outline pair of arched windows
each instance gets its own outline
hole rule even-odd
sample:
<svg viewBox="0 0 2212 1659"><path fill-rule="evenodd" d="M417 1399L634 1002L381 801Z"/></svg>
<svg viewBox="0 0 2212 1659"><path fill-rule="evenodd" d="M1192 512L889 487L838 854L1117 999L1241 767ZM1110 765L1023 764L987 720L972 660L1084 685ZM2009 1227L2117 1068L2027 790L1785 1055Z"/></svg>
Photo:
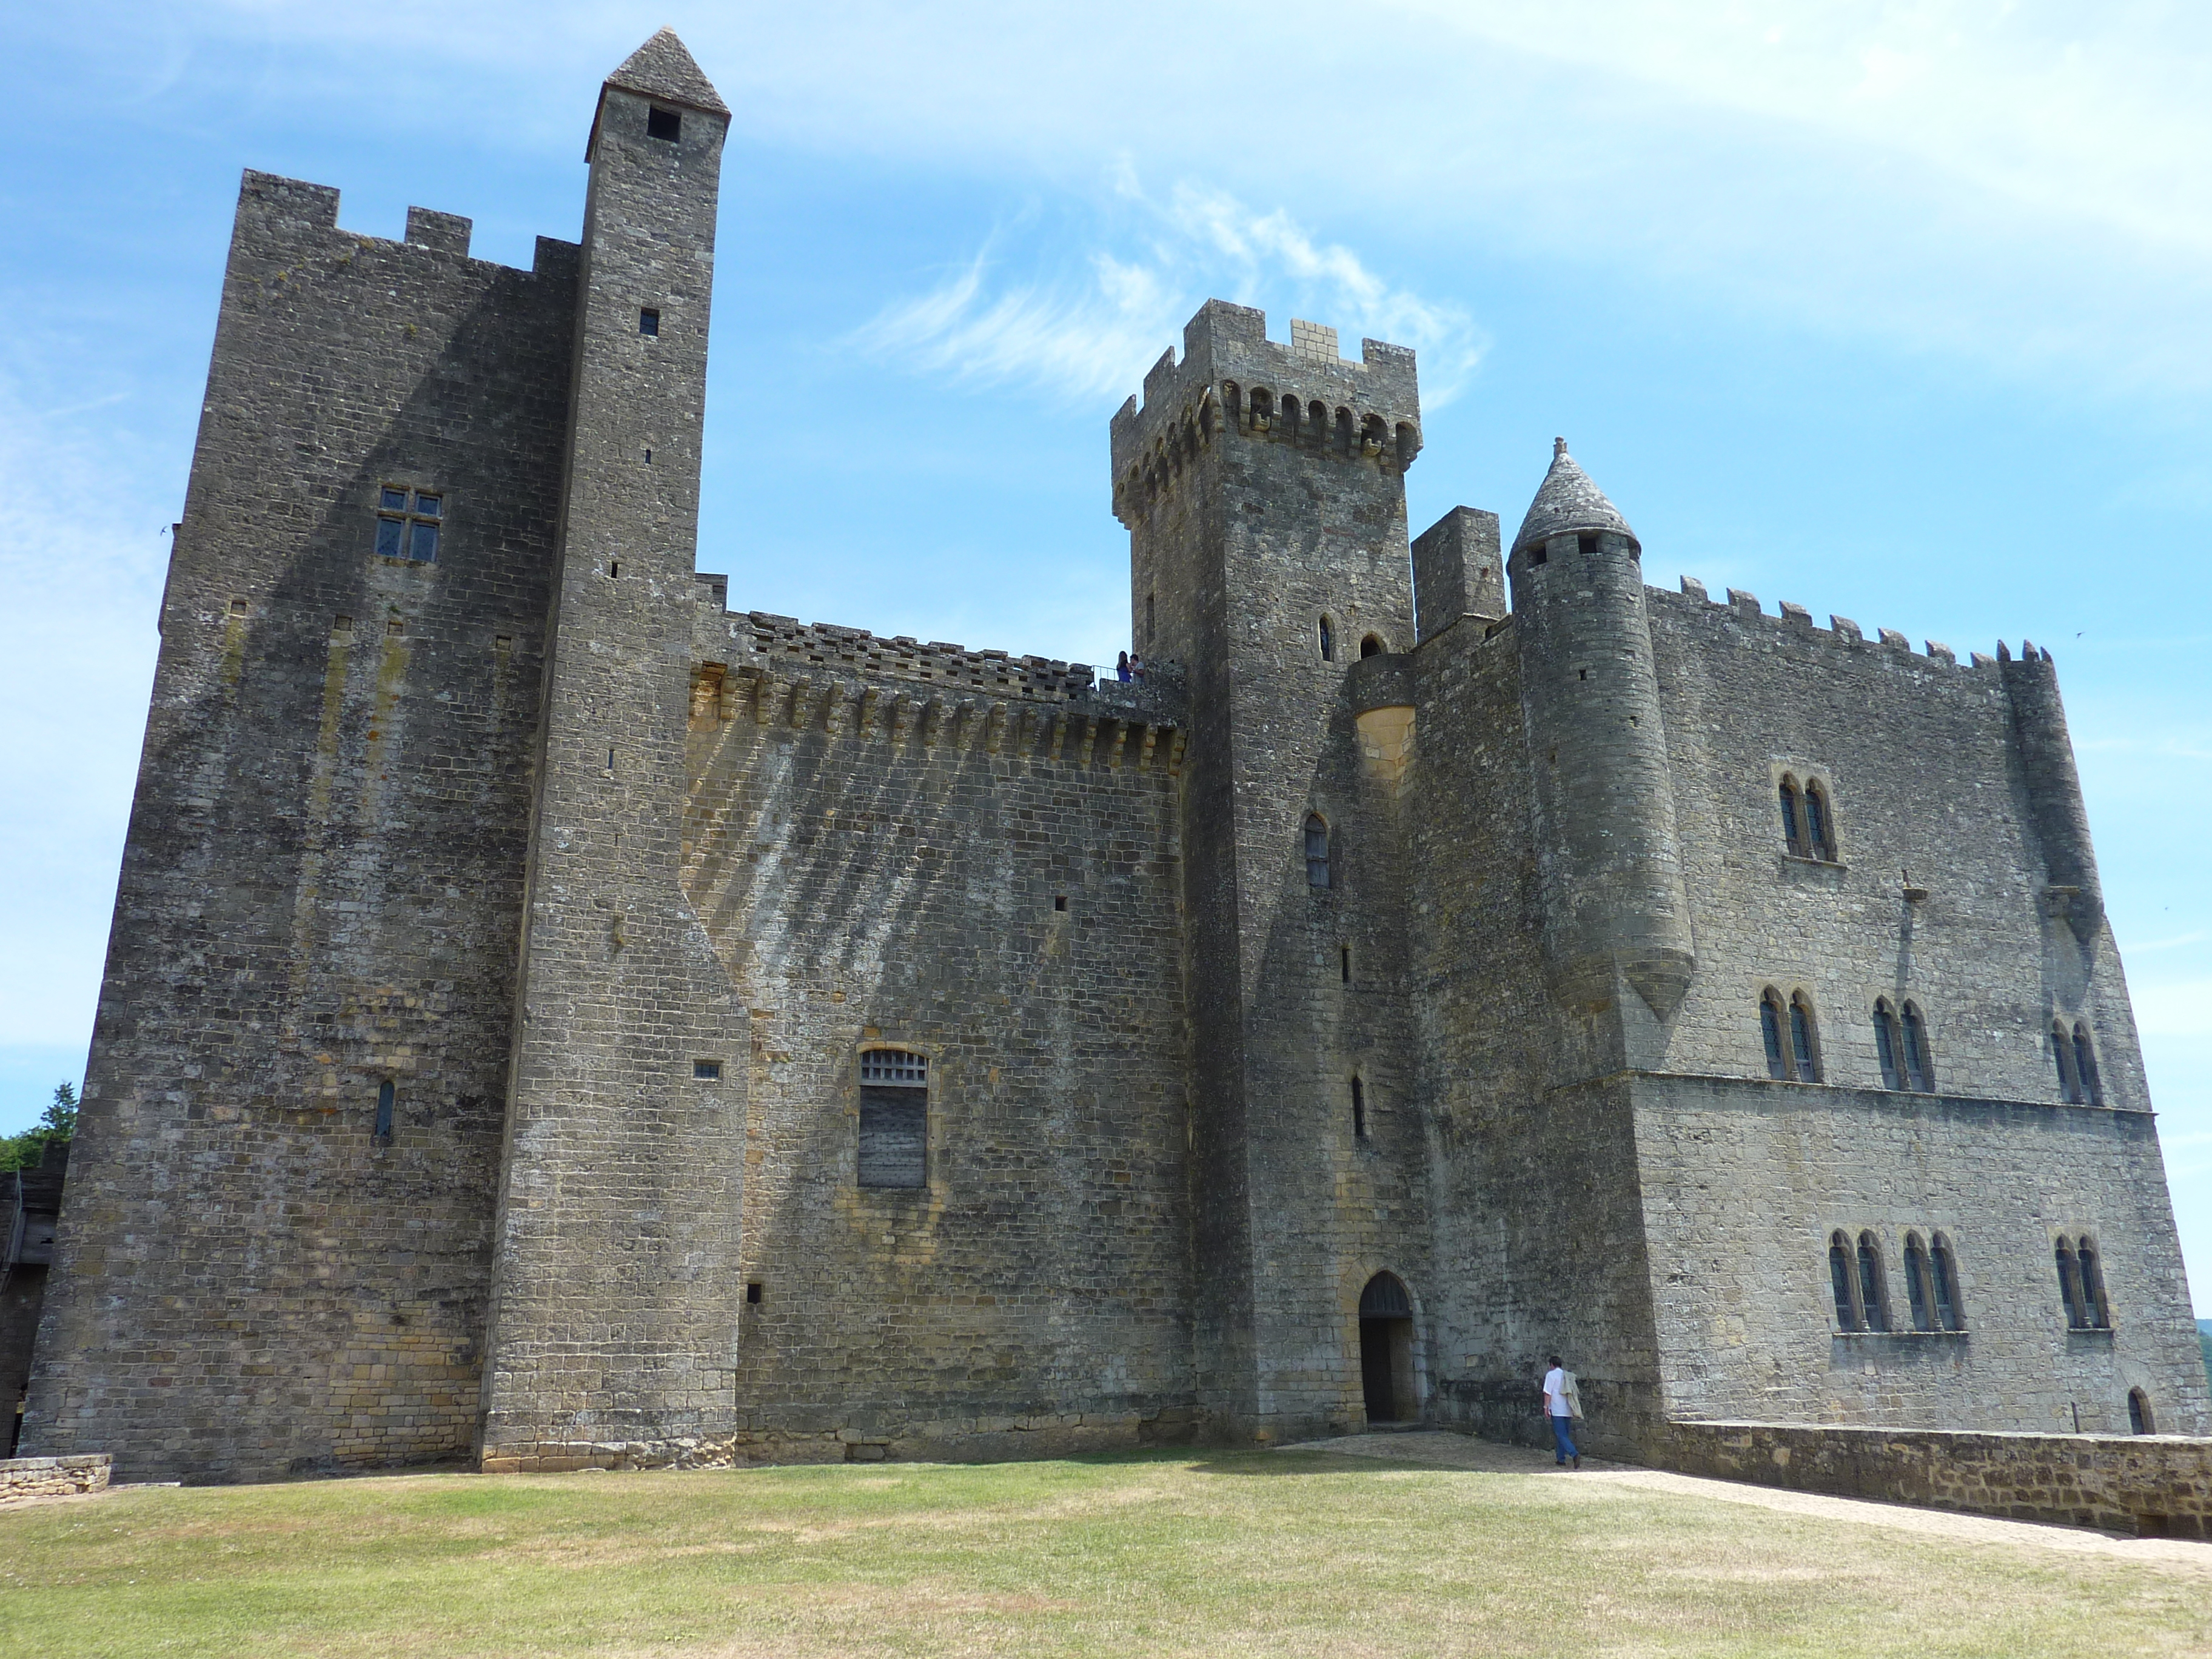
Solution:
<svg viewBox="0 0 2212 1659"><path fill-rule="evenodd" d="M1763 992L1760 1003L1760 1023L1768 1075L1774 1079L1817 1083L1823 1079L1814 1017L1809 998L1800 989L1785 1002L1778 990L1770 987Z"/></svg>
<svg viewBox="0 0 2212 1659"><path fill-rule="evenodd" d="M1844 1231L1832 1232L1828 1255L1837 1328L1846 1332L1889 1332L1892 1328L1886 1267L1878 1239L1872 1231L1862 1231L1855 1245ZM1917 1231L1908 1231L1905 1238L1904 1260L1908 1308L1913 1330L1924 1333L1963 1331L1963 1311L1953 1250L1943 1233L1933 1232L1925 1244Z"/></svg>
<svg viewBox="0 0 2212 1659"><path fill-rule="evenodd" d="M2056 1241L2054 1250L2057 1277L2069 1329L2103 1330L2112 1328L2099 1251L2093 1239L2084 1234L2076 1240L2062 1234Z"/></svg>
<svg viewBox="0 0 2212 1659"><path fill-rule="evenodd" d="M1808 778L1802 786L1796 778L1786 774L1779 782L1778 794L1786 848L1792 855L1826 862L1836 861L1833 820L1828 790L1816 779Z"/></svg>
<svg viewBox="0 0 2212 1659"><path fill-rule="evenodd" d="M1875 1044L1885 1089L1934 1093L1935 1090L1931 1054L1924 1018L1914 1002L1905 1000L1900 1012L1885 998L1877 1000L1873 1011Z"/></svg>
<svg viewBox="0 0 2212 1659"><path fill-rule="evenodd" d="M2076 1022L2069 1030L2065 1021L2054 1019L2051 1034L2054 1056L2062 1099L2070 1103L2103 1104L2099 1072L2087 1024Z"/></svg>

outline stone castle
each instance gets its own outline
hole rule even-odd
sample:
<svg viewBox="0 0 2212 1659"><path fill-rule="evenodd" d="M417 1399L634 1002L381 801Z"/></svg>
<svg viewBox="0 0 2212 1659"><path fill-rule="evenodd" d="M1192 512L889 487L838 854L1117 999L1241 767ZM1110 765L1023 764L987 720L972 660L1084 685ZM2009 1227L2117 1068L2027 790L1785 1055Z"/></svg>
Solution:
<svg viewBox="0 0 2212 1659"><path fill-rule="evenodd" d="M112 1452L119 1479L240 1480L462 1459L488 1469L1036 1453L1187 1440L1278 1443L1394 1421L1527 1433L1548 1352L1580 1372L1590 1449L1690 1462L1700 1433L1916 1437L2203 1435L2212 1421L2144 1074L2049 653L1972 653L1644 580L1637 536L1561 445L1517 532L1468 507L1409 538L1403 483L1423 444L1414 354L1374 340L1347 360L1330 330L1210 302L1110 423L1114 510L1130 532L1135 684L1064 663L732 611L695 550L723 102L665 31L606 81L592 126L582 244L541 240L529 271L472 260L465 219L410 209L404 243L339 230L337 191L251 172L242 185L200 433L161 614L161 647L86 1085L31 1374L25 1453Z"/></svg>

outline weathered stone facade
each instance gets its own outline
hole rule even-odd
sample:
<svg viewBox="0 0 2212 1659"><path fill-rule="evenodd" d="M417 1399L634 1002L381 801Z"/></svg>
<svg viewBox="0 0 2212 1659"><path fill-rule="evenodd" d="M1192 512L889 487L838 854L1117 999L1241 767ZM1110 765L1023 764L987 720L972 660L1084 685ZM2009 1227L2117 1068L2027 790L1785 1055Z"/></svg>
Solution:
<svg viewBox="0 0 2212 1659"><path fill-rule="evenodd" d="M585 238L519 273L468 259L465 222L414 210L404 246L337 232L333 191L249 173L242 198L33 1394L26 1451L112 1451L126 1478L232 1479L459 1458L493 1469L1007 1454L1189 1439L1285 1440L1396 1417L1526 1433L1541 1358L1557 1349L1582 1376L1592 1449L1680 1461L1711 1450L1700 1423L2067 1437L2212 1428L2142 1066L2048 656L1980 658L1644 585L1638 539L1564 447L1517 533L1469 507L1410 538L1403 483L1422 446L1413 355L1296 321L1282 345L1255 310L1210 302L1110 425L1115 511L1131 531L1133 634L1146 679L728 609L726 578L694 574L722 103L665 32L608 80L593 125Z"/></svg>

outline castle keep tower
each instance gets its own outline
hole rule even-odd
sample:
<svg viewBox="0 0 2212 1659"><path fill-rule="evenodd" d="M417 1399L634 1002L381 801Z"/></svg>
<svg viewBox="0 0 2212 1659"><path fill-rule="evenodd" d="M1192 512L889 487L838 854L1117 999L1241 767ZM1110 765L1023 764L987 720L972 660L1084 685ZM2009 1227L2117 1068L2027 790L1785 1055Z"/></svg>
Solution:
<svg viewBox="0 0 2212 1659"><path fill-rule="evenodd" d="M1185 795L1187 942L1194 1053L1192 1108L1198 1162L1196 1359L1199 1401L1228 1433L1289 1434L1358 1419L1358 1296L1370 1277L1421 1251L1418 1223L1384 1243L1350 1228L1350 1213L1375 1214L1371 1182L1408 1180L1407 1166L1371 1145L1385 1126L1417 1141L1392 1007L1399 980L1394 836L1386 800L1360 778L1345 680L1358 655L1406 651L1413 641L1403 476L1419 448L1418 390L1411 351L1369 340L1358 363L1339 358L1334 331L1294 321L1288 348L1268 341L1261 313L1212 301L1186 327L1182 362L1164 356L1112 424L1115 513L1131 530L1134 635L1145 656L1188 665L1193 724Z"/></svg>
<svg viewBox="0 0 2212 1659"><path fill-rule="evenodd" d="M487 1467L529 1467L568 1458L572 1443L660 1442L726 1433L732 1418L738 1300L743 1102L733 1080L694 1079L692 1054L743 1051L744 1018L680 888L684 749L690 690L699 469L720 161L728 112L675 35L664 29L607 80L593 125L553 626L521 976L483 1443Z"/></svg>

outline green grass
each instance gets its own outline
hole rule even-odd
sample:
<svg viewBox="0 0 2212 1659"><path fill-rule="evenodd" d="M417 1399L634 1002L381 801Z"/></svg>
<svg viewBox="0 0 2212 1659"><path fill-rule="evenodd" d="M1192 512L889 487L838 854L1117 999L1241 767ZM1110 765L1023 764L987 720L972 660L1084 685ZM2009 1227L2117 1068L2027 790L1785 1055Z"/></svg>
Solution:
<svg viewBox="0 0 2212 1659"><path fill-rule="evenodd" d="M884 1465L684 1474L404 1477L239 1488L143 1489L0 1512L0 1655L2097 1655L2212 1650L2212 1577L2035 1547L1964 1541L1568 1477L1448 1470L1323 1454L1155 1455L989 1466Z"/></svg>

